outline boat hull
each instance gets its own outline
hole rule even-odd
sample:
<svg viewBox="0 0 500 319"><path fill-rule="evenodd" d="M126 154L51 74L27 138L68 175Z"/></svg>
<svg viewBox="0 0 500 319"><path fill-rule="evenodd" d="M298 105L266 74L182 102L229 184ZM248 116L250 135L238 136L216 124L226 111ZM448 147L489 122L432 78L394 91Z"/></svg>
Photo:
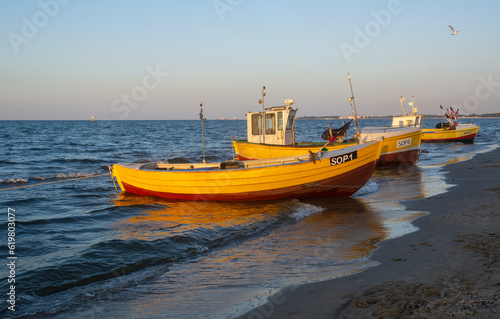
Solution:
<svg viewBox="0 0 500 319"><path fill-rule="evenodd" d="M177 200L224 201L248 201L271 200L287 198L347 197L353 194L367 182L376 167L382 147L382 141L349 147L344 150L331 151L323 153L320 159L309 159L283 164L260 166L259 161L241 162L246 167L237 169L179 170L163 170L141 169L141 164L114 164L112 173L123 191L140 195L157 196Z"/></svg>
<svg viewBox="0 0 500 319"><path fill-rule="evenodd" d="M378 164L379 166L396 165L415 165L419 157L422 134L420 128L408 128L372 127L363 129L360 138L365 142L373 141L380 137L384 137L381 155ZM324 144L316 143L311 143L300 145L272 145L266 144L250 143L243 141L234 140L233 145L236 155L239 160L248 160L255 159L274 158L293 155L299 155L308 154L309 151L316 152L320 150ZM328 150L344 148L353 144L347 144L341 143L325 146Z"/></svg>
<svg viewBox="0 0 500 319"><path fill-rule="evenodd" d="M479 129L479 126L474 125L470 124L459 124L454 130L450 130L446 128L432 129L423 129L423 133L422 142L460 142L464 143L469 144L473 143Z"/></svg>

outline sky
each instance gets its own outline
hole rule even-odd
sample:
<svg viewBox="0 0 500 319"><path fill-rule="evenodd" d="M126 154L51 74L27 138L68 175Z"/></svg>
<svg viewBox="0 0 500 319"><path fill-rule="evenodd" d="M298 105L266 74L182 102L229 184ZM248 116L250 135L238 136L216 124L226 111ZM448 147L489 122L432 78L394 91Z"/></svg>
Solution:
<svg viewBox="0 0 500 319"><path fill-rule="evenodd" d="M144 1L110 0L44 0L32 1L0 0L0 120L88 120L92 115L98 120L149 120L198 119L201 101L205 118L244 118L247 112L259 111L262 86L266 87L265 106L284 105L283 100L293 98L300 116L350 115L351 109L348 99L351 95L347 73L351 74L357 112L366 115L397 115L401 114L400 97L404 95L406 111L413 95L420 114L440 114L439 106L459 108L462 114L500 112L500 1L464 1L384 0L380 1L274 0L154 0ZM452 36L449 24L460 32Z"/></svg>

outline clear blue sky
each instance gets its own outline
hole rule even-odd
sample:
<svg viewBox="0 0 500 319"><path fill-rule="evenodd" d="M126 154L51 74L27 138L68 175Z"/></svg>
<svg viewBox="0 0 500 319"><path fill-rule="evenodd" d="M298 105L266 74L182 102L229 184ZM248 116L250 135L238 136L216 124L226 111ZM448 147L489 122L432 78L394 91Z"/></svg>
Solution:
<svg viewBox="0 0 500 319"><path fill-rule="evenodd" d="M204 102L204 113L207 118L244 118L245 112L260 110L259 100L263 84L267 87L266 106L282 105L284 99L294 98L300 115L348 115L350 93L347 73L351 72L358 113L377 115L395 115L400 113L400 95L406 96L405 106L413 95L421 113L440 114L439 105L460 107L460 113L483 113L500 112L500 1L395 1L245 0L135 1L51 0L29 1L0 0L0 120L35 119L88 119L93 115L98 119L198 119L200 101ZM452 37L448 24L461 31Z"/></svg>

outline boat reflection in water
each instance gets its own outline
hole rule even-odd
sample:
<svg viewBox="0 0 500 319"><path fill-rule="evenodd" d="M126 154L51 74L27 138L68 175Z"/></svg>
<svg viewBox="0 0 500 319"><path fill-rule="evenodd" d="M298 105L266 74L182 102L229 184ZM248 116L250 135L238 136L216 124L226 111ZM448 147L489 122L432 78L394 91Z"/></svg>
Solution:
<svg viewBox="0 0 500 319"><path fill-rule="evenodd" d="M334 203L326 198L303 201L303 202L321 207L324 210L319 214L315 214L308 217L303 220L303 225L293 234L299 238L305 238L310 243L304 243L304 246L311 245L324 252L317 254L324 258L329 258L343 260L353 260L368 256L376 247L376 243L385 239L386 228L377 213L373 210L371 206L360 199L354 198L346 198L340 201ZM336 252L335 247L344 247Z"/></svg>
<svg viewBox="0 0 500 319"><path fill-rule="evenodd" d="M451 186L444 180L444 173L440 171L438 167L427 167L423 169L417 166L400 166L395 169L377 169L372 177L372 181L376 182L378 186L378 191L361 197L368 203L379 213L382 220L388 231L386 238L396 238L419 229L410 223L417 218L428 214L428 212L422 211L411 211L406 209L403 201L415 200L430 197L445 192Z"/></svg>
<svg viewBox="0 0 500 319"><path fill-rule="evenodd" d="M270 201L246 203L242 202L213 202L191 201L175 201L154 197L144 196L125 193L120 193L115 201L115 206L134 206L138 208L132 216L116 223L121 239L156 240L160 238L176 235L181 233L188 234L192 231L204 232L231 230L231 232L238 232L249 233L277 222L283 215L283 201Z"/></svg>
<svg viewBox="0 0 500 319"><path fill-rule="evenodd" d="M418 199L426 197L425 192L425 184L427 180L426 178L424 181L421 169L417 166L398 166L400 167L389 169L377 169L374 175L374 179L380 187L375 195L379 200L383 200L389 202L394 202L408 200Z"/></svg>
<svg viewBox="0 0 500 319"><path fill-rule="evenodd" d="M133 215L114 224L122 239L164 243L164 254L170 253L173 243L187 246L169 264L162 274L148 282L139 283L134 289L141 291L148 290L148 294L139 294L125 303L104 305L129 315L147 317L162 314L170 318L196 317L202 314L237 314L257 297L265 298L271 292L286 286L328 279L360 271L376 264L366 258L375 248L376 243L384 239L388 232L378 214L363 200L353 198L329 199L271 201L255 203L187 202L164 201L151 197L133 196L120 194L115 204L119 206L127 206L136 211Z"/></svg>

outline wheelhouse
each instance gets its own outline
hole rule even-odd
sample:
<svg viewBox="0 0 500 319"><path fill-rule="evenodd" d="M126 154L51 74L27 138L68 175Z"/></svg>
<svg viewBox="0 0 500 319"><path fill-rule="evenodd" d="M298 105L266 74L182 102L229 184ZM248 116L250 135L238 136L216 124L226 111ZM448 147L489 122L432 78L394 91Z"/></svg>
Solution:
<svg viewBox="0 0 500 319"><path fill-rule="evenodd" d="M253 112L247 113L247 141L254 143L261 143L277 145L291 145L295 144L294 127L295 116L298 109L294 109L290 106L294 103L294 99L287 99L285 102L285 106L276 106L267 108L262 112Z"/></svg>

